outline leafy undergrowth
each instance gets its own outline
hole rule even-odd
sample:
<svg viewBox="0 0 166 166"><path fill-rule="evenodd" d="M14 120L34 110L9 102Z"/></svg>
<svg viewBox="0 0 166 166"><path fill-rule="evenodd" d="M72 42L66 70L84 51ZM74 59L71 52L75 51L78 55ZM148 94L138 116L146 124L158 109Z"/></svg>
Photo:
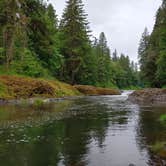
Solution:
<svg viewBox="0 0 166 166"><path fill-rule="evenodd" d="M87 95L120 95L120 91L115 89L103 88L96 87L92 86L82 85L75 85L74 87L79 91L84 94Z"/></svg>
<svg viewBox="0 0 166 166"><path fill-rule="evenodd" d="M75 96L80 95L80 93L77 89L72 86L68 84L53 80L33 79L33 78L18 76L8 76L4 75L6 76L0 76L0 99L18 99L23 98L42 97L58 97L71 96Z"/></svg>
<svg viewBox="0 0 166 166"><path fill-rule="evenodd" d="M125 90L142 90L142 88L137 86L129 86L131 87L123 88Z"/></svg>

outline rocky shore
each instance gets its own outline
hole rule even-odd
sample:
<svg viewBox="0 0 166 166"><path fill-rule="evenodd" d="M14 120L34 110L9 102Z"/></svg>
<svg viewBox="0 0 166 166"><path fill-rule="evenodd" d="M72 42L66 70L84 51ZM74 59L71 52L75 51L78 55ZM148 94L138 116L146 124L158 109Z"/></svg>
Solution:
<svg viewBox="0 0 166 166"><path fill-rule="evenodd" d="M150 88L152 89L146 89L134 91L133 93L129 95L128 100L135 103L151 103L166 104L166 89Z"/></svg>

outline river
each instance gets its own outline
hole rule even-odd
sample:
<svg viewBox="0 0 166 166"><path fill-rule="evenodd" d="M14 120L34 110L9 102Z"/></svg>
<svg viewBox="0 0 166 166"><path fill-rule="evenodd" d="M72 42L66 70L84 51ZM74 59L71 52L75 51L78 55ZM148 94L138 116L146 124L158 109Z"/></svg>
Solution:
<svg viewBox="0 0 166 166"><path fill-rule="evenodd" d="M17 105L0 105L0 165L5 166L128 166L131 164L138 166L143 166L156 165L154 157L150 150L151 145L157 142L166 140L166 125L160 122L159 119L161 115L166 114L166 106L149 105L151 104L141 105L133 104L127 101L128 94L132 92L126 91L121 95L117 96L97 96L73 98L64 100L60 100L53 103L46 104L39 108L25 105L27 104Z"/></svg>

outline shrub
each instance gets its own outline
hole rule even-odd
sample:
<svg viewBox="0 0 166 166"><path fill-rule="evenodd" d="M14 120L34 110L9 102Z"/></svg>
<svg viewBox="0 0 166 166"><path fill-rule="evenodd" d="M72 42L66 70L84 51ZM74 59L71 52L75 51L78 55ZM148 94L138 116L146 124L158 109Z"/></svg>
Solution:
<svg viewBox="0 0 166 166"><path fill-rule="evenodd" d="M40 65L40 61L35 58L35 54L34 56L33 53L29 50L25 49L23 53L24 55L23 54L23 58L22 60L18 59L17 61L17 59L12 62L10 68L11 71L17 74L24 75L32 77L47 77L49 75L47 70L43 68L41 64Z"/></svg>

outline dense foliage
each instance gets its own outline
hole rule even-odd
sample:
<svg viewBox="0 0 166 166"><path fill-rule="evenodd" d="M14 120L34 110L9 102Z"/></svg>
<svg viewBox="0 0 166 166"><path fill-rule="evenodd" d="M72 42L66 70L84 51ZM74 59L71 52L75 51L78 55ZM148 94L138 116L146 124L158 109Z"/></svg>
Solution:
<svg viewBox="0 0 166 166"><path fill-rule="evenodd" d="M42 0L1 0L0 5L0 73L6 72L11 73L31 76L32 77L46 77L51 76L72 84L83 84L107 87L115 87L124 88L138 85L138 76L137 65L130 61L129 57L122 54L119 57L116 51L112 54L107 44L107 40L103 31L100 35L98 39L92 40L92 36L82 0L67 0L65 8L60 22L57 18L56 12L52 5L47 3ZM164 66L163 61L165 57L163 45L161 42L162 49L160 59L156 62L161 65L157 69L157 77L158 79L162 78L165 73L160 72ZM163 37L160 42L165 41Z"/></svg>
<svg viewBox="0 0 166 166"><path fill-rule="evenodd" d="M144 33L143 33L139 48L139 51L138 51L141 69L141 77L145 86L152 87L162 87L166 86L166 0L163 0L162 6L159 9L156 16L156 22L153 31L150 36L148 33L146 28Z"/></svg>

